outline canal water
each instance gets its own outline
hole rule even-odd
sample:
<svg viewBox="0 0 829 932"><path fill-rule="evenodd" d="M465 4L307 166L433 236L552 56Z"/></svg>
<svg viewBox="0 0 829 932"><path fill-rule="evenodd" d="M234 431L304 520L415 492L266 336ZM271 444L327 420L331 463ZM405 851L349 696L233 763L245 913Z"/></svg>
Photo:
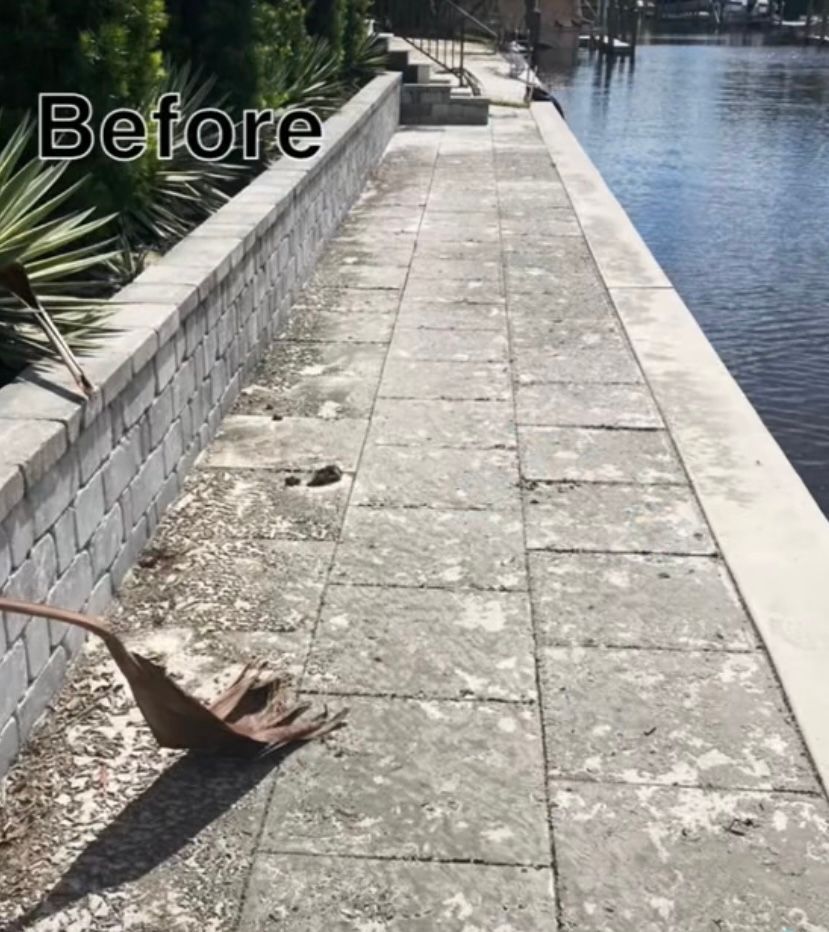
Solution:
<svg viewBox="0 0 829 932"><path fill-rule="evenodd" d="M567 120L729 368L825 512L829 515L829 50L769 43L761 34L749 32L726 35L650 35L638 49L635 64L621 60L609 64L584 50L545 52L539 71L564 106Z"/></svg>

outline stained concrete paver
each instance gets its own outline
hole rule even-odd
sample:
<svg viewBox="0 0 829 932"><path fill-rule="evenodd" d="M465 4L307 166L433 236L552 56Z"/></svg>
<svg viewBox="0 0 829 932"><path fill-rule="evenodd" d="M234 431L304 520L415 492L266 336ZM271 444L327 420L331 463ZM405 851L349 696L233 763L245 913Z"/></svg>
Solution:
<svg viewBox="0 0 829 932"><path fill-rule="evenodd" d="M424 278L434 281L480 279L500 282L503 277L500 251L495 251L489 259L484 254L477 257L463 258L451 257L441 258L435 255L426 255L416 252L410 268L409 283Z"/></svg>
<svg viewBox="0 0 829 932"><path fill-rule="evenodd" d="M545 318L538 315L518 315L512 312L510 322L511 340L514 350L518 353L546 346L551 353L564 352L593 351L618 353L627 348L620 326L608 315L596 318L572 319L565 322Z"/></svg>
<svg viewBox="0 0 829 932"><path fill-rule="evenodd" d="M553 820L559 870L557 890L561 904L563 928L589 932L640 932L646 930L765 932L824 932L829 926L829 906L824 895L829 886L829 810L822 799L780 794L722 792L688 789L581 784L555 786Z"/></svg>
<svg viewBox="0 0 829 932"><path fill-rule="evenodd" d="M234 414L253 414L318 418L353 418L368 417L371 412L386 353L386 346L374 344L281 342L276 344L240 395L234 408Z"/></svg>
<svg viewBox="0 0 829 932"><path fill-rule="evenodd" d="M520 512L356 507L348 511L332 572L332 581L372 585L510 590L526 590L526 575Z"/></svg>
<svg viewBox="0 0 829 932"><path fill-rule="evenodd" d="M334 463L345 471L355 471L368 421L360 419L329 419L309 417L285 417L277 419L259 415L237 415L226 418L206 458L207 464L215 467L236 468L256 467L286 469L315 468Z"/></svg>
<svg viewBox="0 0 829 932"><path fill-rule="evenodd" d="M413 858L439 858L514 864L547 864L549 856L539 722L534 707L502 703L350 698L350 728L339 731L325 745L309 745L282 765L278 787L265 818L261 851Z"/></svg>
<svg viewBox="0 0 829 932"><path fill-rule="evenodd" d="M159 626L187 623L202 632L235 630L293 631L310 628L316 618L334 545L330 542L286 540L201 540L188 538L162 527L150 551L146 551L139 564L142 573L129 578L120 591L119 612L130 626L147 623Z"/></svg>
<svg viewBox="0 0 829 932"><path fill-rule="evenodd" d="M450 260L490 262L494 261L501 262L502 254L501 243L496 240L489 243L485 243L466 238L465 231L459 231L456 239L431 241L423 237L418 239L414 255L416 260L431 259L442 261Z"/></svg>
<svg viewBox="0 0 829 932"><path fill-rule="evenodd" d="M389 343L396 319L391 313L346 313L342 311L334 310L305 315L301 313L294 313L289 323L278 335L278 340L306 342L318 342Z"/></svg>
<svg viewBox="0 0 829 932"><path fill-rule="evenodd" d="M511 375L509 366L505 363L471 363L425 360L400 362L386 370L379 391L379 398L389 398L454 401L464 400L475 401L509 401L512 396Z"/></svg>
<svg viewBox="0 0 829 932"><path fill-rule="evenodd" d="M758 639L720 560L708 557L594 553L580 554L533 552L529 561L534 614L540 646L592 646L689 650L754 650Z"/></svg>
<svg viewBox="0 0 829 932"><path fill-rule="evenodd" d="M641 373L631 353L625 349L616 349L612 351L570 349L563 347L550 350L523 348L515 348L515 368L517 381L521 384L567 382L565 383L634 384L643 382Z"/></svg>
<svg viewBox="0 0 829 932"><path fill-rule="evenodd" d="M558 320L612 319L612 308L606 291L597 280L582 280L577 283L564 285L555 291L546 293L526 293L518 294L510 293L510 313L513 320L523 316L538 317L553 321ZM520 249L521 240L516 242Z"/></svg>
<svg viewBox="0 0 829 932"><path fill-rule="evenodd" d="M330 586L327 593L307 672L306 687L318 690L334 689L349 693L456 699L488 699L533 701L536 693L529 601L525 593L419 589L382 589L354 586Z"/></svg>
<svg viewBox="0 0 829 932"><path fill-rule="evenodd" d="M390 265L386 266L364 265L359 266L342 262L337 268L320 268L311 279L311 287L329 287L334 286L358 289L377 289L390 290L398 294L405 282L408 272L407 265ZM384 217L374 218L374 222L383 223Z"/></svg>
<svg viewBox="0 0 829 932"><path fill-rule="evenodd" d="M506 401L422 400L407 400L381 397L376 404L369 434L370 442L379 444L447 446L457 448L469 447L506 449L516 447L512 404Z"/></svg>
<svg viewBox="0 0 829 932"><path fill-rule="evenodd" d="M463 302L489 304L495 299L503 297L504 287L502 281L489 278L480 278L452 279L441 281L436 289L436 279L429 277L423 277L412 280L407 286L406 293L411 297L429 297L437 303L448 303Z"/></svg>
<svg viewBox="0 0 829 932"><path fill-rule="evenodd" d="M308 319L313 319L316 313L322 312L331 313L340 312L344 314L361 313L396 313L400 298L397 289L381 289L373 288L357 289L345 287L339 281L327 286L307 285L301 292L289 315L290 319L298 318L302 321ZM376 255L378 251L376 247L366 248L364 253ZM414 238L410 248L414 249Z"/></svg>
<svg viewBox="0 0 829 932"><path fill-rule="evenodd" d="M552 875L550 869L449 863L328 858L296 855L264 855L257 862L251 880L247 907L240 926L251 932L353 932L357 930L383 930L389 932L472 932L477 929L498 932L531 932L555 928L556 917Z"/></svg>
<svg viewBox="0 0 829 932"><path fill-rule="evenodd" d="M528 480L648 483L680 483L685 477L666 431L592 428L584 427L555 427L521 426L519 430L519 448L523 476Z"/></svg>
<svg viewBox="0 0 829 932"><path fill-rule="evenodd" d="M352 499L355 505L511 510L517 513L521 508L517 457L514 451L390 446L369 445L365 451Z"/></svg>
<svg viewBox="0 0 829 932"><path fill-rule="evenodd" d="M410 329L404 326L398 326L390 346L390 360L422 360L464 362L505 362L509 356L506 334L497 331L481 330L452 330Z"/></svg>
<svg viewBox="0 0 829 932"><path fill-rule="evenodd" d="M430 298L409 298L400 303L399 324L408 329L418 329L490 331L506 334L507 329L505 305L496 303L486 304L473 304L462 302L456 304L436 303Z"/></svg>
<svg viewBox="0 0 829 932"><path fill-rule="evenodd" d="M335 269L344 266L357 266L362 267L379 265L409 267L414 251L414 239L409 239L404 243L387 245L380 254L378 250L349 241L338 241L330 246L320 261L319 267Z"/></svg>
<svg viewBox="0 0 829 932"><path fill-rule="evenodd" d="M715 554L715 545L690 488L627 484L575 483L535 484L524 492L527 547L537 549L616 552L703 554Z"/></svg>
<svg viewBox="0 0 829 932"><path fill-rule="evenodd" d="M660 428L664 425L649 390L643 385L551 383L519 385L516 390L516 410L519 425L604 428Z"/></svg>
<svg viewBox="0 0 829 932"><path fill-rule="evenodd" d="M338 483L320 487L308 487L313 475L311 471L296 471L289 473L265 469L239 469L206 468L196 470L186 479L180 496L166 514L164 528L172 533L200 540L215 539L285 538L299 540L333 540L338 536L351 486L351 478L344 474Z"/></svg>
<svg viewBox="0 0 829 932"><path fill-rule="evenodd" d="M709 786L728 788L817 791L817 786L806 753L792 724L766 659L759 653L698 652L669 650L575 648L545 648L540 656L542 710L547 727L548 773L555 778L598 779L612 782Z"/></svg>

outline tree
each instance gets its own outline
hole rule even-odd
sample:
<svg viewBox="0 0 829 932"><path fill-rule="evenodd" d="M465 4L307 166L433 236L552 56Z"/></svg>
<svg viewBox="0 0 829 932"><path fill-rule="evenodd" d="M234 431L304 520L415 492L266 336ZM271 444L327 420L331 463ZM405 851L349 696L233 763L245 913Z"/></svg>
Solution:
<svg viewBox="0 0 829 932"><path fill-rule="evenodd" d="M131 104L143 97L163 72L160 45L167 18L163 0L25 0L0 0L0 100L9 111L34 110L40 91L71 91L86 94L96 105Z"/></svg>
<svg viewBox="0 0 829 932"><path fill-rule="evenodd" d="M343 56L348 0L307 0L306 27L310 35L325 38L329 44L333 54L341 61Z"/></svg>
<svg viewBox="0 0 829 932"><path fill-rule="evenodd" d="M93 98L99 95L109 99L101 103L131 105L144 99L163 73L161 41L167 22L164 0L108 0L96 6L101 12L99 17L90 17L91 21L79 34L80 70L79 79L87 94Z"/></svg>
<svg viewBox="0 0 829 932"><path fill-rule="evenodd" d="M365 39L367 31L366 22L368 15L370 0L347 0L347 5L344 30L343 45L344 62L346 69L351 70L357 61L358 53Z"/></svg>
<svg viewBox="0 0 829 932"><path fill-rule="evenodd" d="M259 0L256 12L256 59L258 78L258 106L270 106L278 98L284 83L293 81L297 76L298 67L308 47L308 36L305 26L305 11L301 0Z"/></svg>
<svg viewBox="0 0 829 932"><path fill-rule="evenodd" d="M170 22L164 45L171 58L180 63L188 62L208 76L215 76L217 93L225 98L230 106L237 111L254 106L257 98L257 69L255 57L256 23L256 11L259 0L167 0Z"/></svg>

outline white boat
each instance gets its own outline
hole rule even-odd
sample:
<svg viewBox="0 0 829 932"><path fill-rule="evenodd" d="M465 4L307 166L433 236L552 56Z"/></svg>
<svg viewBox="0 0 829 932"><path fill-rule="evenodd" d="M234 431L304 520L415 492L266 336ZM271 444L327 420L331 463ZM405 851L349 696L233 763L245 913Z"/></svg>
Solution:
<svg viewBox="0 0 829 932"><path fill-rule="evenodd" d="M758 22L770 19L771 13L771 0L720 0L720 23L739 23Z"/></svg>

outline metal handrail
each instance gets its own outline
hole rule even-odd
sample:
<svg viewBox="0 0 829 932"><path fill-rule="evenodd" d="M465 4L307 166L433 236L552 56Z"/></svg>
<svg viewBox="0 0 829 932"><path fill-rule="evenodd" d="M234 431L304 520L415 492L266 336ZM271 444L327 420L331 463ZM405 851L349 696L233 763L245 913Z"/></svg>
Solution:
<svg viewBox="0 0 829 932"><path fill-rule="evenodd" d="M470 32L482 34L493 41L497 41L497 33L452 0L375 0L375 15L377 20L437 64L447 72L456 75L461 86L468 86L476 96L481 92L480 84L466 67L466 43Z"/></svg>
<svg viewBox="0 0 829 932"><path fill-rule="evenodd" d="M499 41L498 33L485 23L473 14L456 3L452 0L443 0L446 4L452 7L469 22L475 26L482 33L495 42Z"/></svg>

